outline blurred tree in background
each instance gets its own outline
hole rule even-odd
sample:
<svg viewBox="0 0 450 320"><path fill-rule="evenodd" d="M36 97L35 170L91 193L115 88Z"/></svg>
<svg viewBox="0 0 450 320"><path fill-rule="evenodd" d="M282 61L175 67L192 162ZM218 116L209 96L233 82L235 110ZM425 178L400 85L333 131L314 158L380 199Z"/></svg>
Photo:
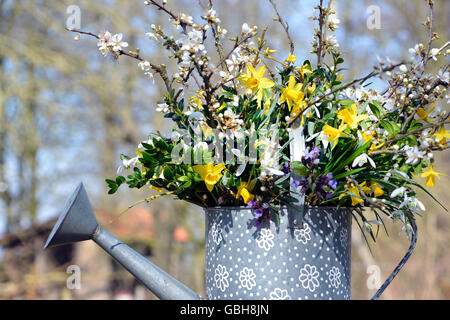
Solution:
<svg viewBox="0 0 450 320"><path fill-rule="evenodd" d="M0 0L0 233L10 233L39 223L55 216L78 181L84 180L95 205L115 214L134 202L147 196L150 191L132 192L124 189L113 197L106 195L105 178L113 177L120 163L120 152L131 155L138 144L152 131L169 132L168 123L153 112L162 83L144 78L135 60L123 57L118 61L105 61L90 38L73 41L74 34L65 31L68 6L75 5L81 8L81 28L98 34L105 29L123 34L131 49L140 48L143 55L158 63L168 62L166 55L145 36L152 24L167 26L166 17L146 7L142 1L34 0ZM333 5L341 22L337 37L344 51L347 68L360 74L348 73L347 78L363 75L376 63L376 55L400 60L406 58L408 49L428 38L421 24L426 16L426 5L423 0L339 0L334 0ZM153 202L155 213L154 262L200 292L203 288L203 246L202 211L187 204L166 199ZM428 201L427 214L418 221L420 231L418 248L402 272L386 292L384 298L450 298L450 264L447 245L450 239L447 231L450 224L448 215ZM380 265L382 276L387 277L408 247L408 241L392 226L389 240L381 230L379 243L373 245L373 257L355 228L353 236L354 243L353 298L366 299L371 292L366 286L367 268L371 265ZM274 14L269 2L262 0L215 0L214 4L219 16L230 35L239 33L243 22L263 28L266 23L269 27L266 38L273 42L269 45L280 50L277 54L287 56L289 45L282 28L273 18ZM277 0L278 9L290 26L299 59L315 59L309 53L313 30L312 13L315 1ZM436 45L442 44L450 38L450 29L447 21L450 16L450 1L436 1L434 28L441 38ZM208 0L168 0L168 6L197 17L207 7ZM367 28L368 6L379 6L381 17L381 30ZM445 177L436 188L436 194L448 207L450 203L446 197L448 182ZM190 234L189 242L177 241L174 233L181 224ZM439 171L450 175L449 168L442 167ZM441 107L448 110L445 100Z"/></svg>

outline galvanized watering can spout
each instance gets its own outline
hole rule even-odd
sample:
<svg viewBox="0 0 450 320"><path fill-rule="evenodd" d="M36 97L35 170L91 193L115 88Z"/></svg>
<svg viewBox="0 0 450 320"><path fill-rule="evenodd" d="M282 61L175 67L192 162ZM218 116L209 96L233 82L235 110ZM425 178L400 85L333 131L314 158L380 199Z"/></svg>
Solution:
<svg viewBox="0 0 450 320"><path fill-rule="evenodd" d="M44 248L87 240L92 240L113 257L160 299L171 300L197 300L202 298L199 295L165 272L134 250L109 233L99 225L95 216L82 182L80 183L71 197L63 211L59 217L46 243Z"/></svg>

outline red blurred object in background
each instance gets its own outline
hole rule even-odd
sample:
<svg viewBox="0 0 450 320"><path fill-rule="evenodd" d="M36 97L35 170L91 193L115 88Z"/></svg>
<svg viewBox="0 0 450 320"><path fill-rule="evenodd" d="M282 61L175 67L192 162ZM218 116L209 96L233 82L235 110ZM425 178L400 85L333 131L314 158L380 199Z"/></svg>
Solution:
<svg viewBox="0 0 450 320"><path fill-rule="evenodd" d="M186 229L185 228L181 226L176 226L178 227L175 227L173 234L174 239L177 241L182 242L186 242L190 240L190 236Z"/></svg>

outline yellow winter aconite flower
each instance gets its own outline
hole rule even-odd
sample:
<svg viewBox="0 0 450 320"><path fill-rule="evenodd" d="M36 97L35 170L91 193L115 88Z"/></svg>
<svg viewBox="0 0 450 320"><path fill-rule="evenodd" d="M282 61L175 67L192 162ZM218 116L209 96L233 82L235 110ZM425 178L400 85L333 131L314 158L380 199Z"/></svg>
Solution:
<svg viewBox="0 0 450 320"><path fill-rule="evenodd" d="M347 125L343 123L337 128L331 127L330 125L326 124L323 128L323 134L329 137L328 140L329 143L332 143L337 142L340 137L347 137L347 135L343 132L347 127Z"/></svg>
<svg viewBox="0 0 450 320"><path fill-rule="evenodd" d="M252 194L251 194L247 188L247 182L241 182L241 184L238 188L237 194L236 195L236 199L242 198L245 204L248 204L249 201L254 199L256 197Z"/></svg>
<svg viewBox="0 0 450 320"><path fill-rule="evenodd" d="M193 167L195 172L199 174L202 179L205 183L209 192L211 192L213 189L216 183L220 180L223 175L222 172L226 165L222 164L213 165L213 163L210 163L206 165L197 165Z"/></svg>
<svg viewBox="0 0 450 320"><path fill-rule="evenodd" d="M291 54L293 53L290 52L288 57L285 61L289 63L295 63L297 59L297 57Z"/></svg>
<svg viewBox="0 0 450 320"><path fill-rule="evenodd" d="M264 78L265 73L266 69L264 65L255 70L255 68L249 64L247 64L247 73L242 75L239 79L242 82L247 86L247 88L251 89L253 93L257 92L256 96L258 104L258 107L261 107L261 101L263 96L263 92L262 90L266 88L270 88L274 86L274 82L268 78Z"/></svg>
<svg viewBox="0 0 450 320"><path fill-rule="evenodd" d="M446 145L447 143L447 139L450 139L450 130L445 130L445 128L446 127L442 126L439 131L432 135L438 140L441 145Z"/></svg>
<svg viewBox="0 0 450 320"><path fill-rule="evenodd" d="M424 171L421 175L422 178L427 178L426 185L427 186L435 186L435 178L436 176L439 180L441 178L438 176L447 176L447 175L439 173L434 170L433 165L429 165L431 166L427 169L429 170Z"/></svg>
<svg viewBox="0 0 450 320"><path fill-rule="evenodd" d="M302 75L303 77L305 74L309 74L313 72L309 69L309 65L307 64L306 64L300 67L296 67L295 69L299 71Z"/></svg>
<svg viewBox="0 0 450 320"><path fill-rule="evenodd" d="M354 104L349 108L351 109L344 109L339 111L337 115L338 119L340 119L344 121L351 129L356 129L358 126L359 122L360 122L368 118L368 115L357 115L357 108L356 104Z"/></svg>
<svg viewBox="0 0 450 320"><path fill-rule="evenodd" d="M285 102L287 103L289 110L292 114L298 115L300 111L300 107L304 107L305 103L303 100L305 92L301 91L303 84L297 83L295 77L291 75L289 79L289 82L287 87L283 89L280 98L279 103L281 104Z"/></svg>

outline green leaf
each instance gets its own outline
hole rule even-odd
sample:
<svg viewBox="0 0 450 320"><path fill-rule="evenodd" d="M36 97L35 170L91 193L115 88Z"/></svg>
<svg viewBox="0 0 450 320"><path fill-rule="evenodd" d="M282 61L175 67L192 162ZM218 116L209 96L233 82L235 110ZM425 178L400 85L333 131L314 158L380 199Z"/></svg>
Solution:
<svg viewBox="0 0 450 320"><path fill-rule="evenodd" d="M305 176L308 175L309 171L309 170L302 162L298 161L292 161L290 165L291 170L295 173L301 176Z"/></svg>

